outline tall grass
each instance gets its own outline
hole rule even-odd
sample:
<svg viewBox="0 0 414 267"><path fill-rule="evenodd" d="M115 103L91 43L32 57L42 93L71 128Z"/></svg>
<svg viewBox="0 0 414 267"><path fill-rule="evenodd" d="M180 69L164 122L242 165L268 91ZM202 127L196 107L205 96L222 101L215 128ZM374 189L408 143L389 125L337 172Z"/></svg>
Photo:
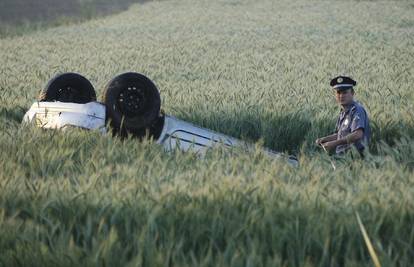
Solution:
<svg viewBox="0 0 414 267"><path fill-rule="evenodd" d="M16 36L26 34L34 31L43 30L47 28L83 22L90 19L121 12L127 10L131 4L145 1L143 0L118 0L114 1L106 0L43 0L39 1L25 0L2 0L0 3L0 38L4 38L10 36Z"/></svg>
<svg viewBox="0 0 414 267"><path fill-rule="evenodd" d="M75 25L62 26L17 37L8 37L0 40L0 266L322 266L373 266L354 214L359 214L382 266L411 266L414 259L414 191L413 92L412 87L414 52L413 5L407 1L218 1L176 1L172 0L131 7L127 12ZM105 83L123 71L140 71L152 79L160 90L165 111L187 121L279 150L298 154L301 167L293 168L282 161L272 161L257 151L247 154L237 151L211 150L203 160L190 153L175 152L167 155L154 141L121 140L93 132L76 131L59 132L21 127L20 121L40 90L53 75L66 71L76 71L90 78L100 96ZM363 161L349 157L335 161L336 171L332 170L328 156L313 146L314 139L333 130L338 109L328 82L336 74L348 74L357 79L356 96L368 110L373 128L371 151Z"/></svg>

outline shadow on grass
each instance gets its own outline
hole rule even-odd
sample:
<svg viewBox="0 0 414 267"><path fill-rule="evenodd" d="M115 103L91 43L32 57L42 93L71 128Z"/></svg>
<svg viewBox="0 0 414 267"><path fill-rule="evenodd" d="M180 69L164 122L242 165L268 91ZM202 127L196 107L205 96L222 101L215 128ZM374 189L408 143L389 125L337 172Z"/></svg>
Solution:
<svg viewBox="0 0 414 267"><path fill-rule="evenodd" d="M238 254L243 266L256 255L259 262L270 260L276 255L284 266L298 266L307 258L312 258L314 262L321 266L345 266L347 261L366 263L370 262L359 231L347 212L327 209L324 205L313 205L313 203L299 203L292 205L289 195L281 193L278 199L272 199L267 196L232 190L222 192L214 198L203 196L194 196L184 193L172 193L160 201L154 201L150 193L142 189L133 203L126 200L121 203L97 202L84 194L75 196L69 201L57 198L49 199L31 196L13 196L8 193L0 203L4 210L4 218L11 218L15 224L8 226L11 230L0 232L0 249L7 249L10 254L17 254L23 249L24 253L33 254L38 252L36 248L42 245L43 253L60 255L63 251L71 260L83 261L105 246L105 252L97 260L102 261L106 259L112 262L106 266L122 266L138 257L149 266L154 266L157 256L175 265L191 262L194 266L194 260L201 262L206 256L217 261L223 260L232 261L225 254ZM413 261L413 254L409 253L414 242L410 238L412 231L413 215L404 211L405 206L394 209L376 209L368 214L363 212L364 217L369 217L377 230L375 236L385 248L394 247L389 258L400 257L402 262ZM14 266L17 257L9 257L8 266ZM320 240L329 240L323 247ZM61 257L60 264L68 260ZM20 246L26 241L28 246ZM16 231L17 227L25 231Z"/></svg>
<svg viewBox="0 0 414 267"><path fill-rule="evenodd" d="M304 145L306 149L317 149L314 145L314 140L319 137L331 134L335 131L336 114L329 118L316 119L310 114L305 111L278 113L271 113L263 111L241 110L233 111L219 110L212 110L206 111L190 108L188 109L174 109L174 115L182 119L213 130L239 138L245 139L254 142L263 140L265 146L278 151L286 151L290 153L297 153ZM372 134L370 146L371 152L376 153L378 150L378 146L384 143L391 146L395 145L398 140L404 137L414 136L414 125L404 122L383 122L372 119L370 120Z"/></svg>
<svg viewBox="0 0 414 267"><path fill-rule="evenodd" d="M219 110L211 110L207 111L192 109L175 109L172 115L184 120L215 131L252 142L263 141L265 146L278 151L284 151L295 154L303 147L307 150L313 150L317 148L312 144L316 138L322 136L327 135L333 132L335 123L335 115L328 119L313 119L310 114L305 112L300 112L280 114L248 110L234 112ZM410 137L414 136L414 125L401 122L389 122L385 123L374 120L370 120L372 131L372 137L370 145L370 150L373 154L378 152L378 146L384 143L390 146L394 146L398 140L404 137ZM27 108L20 106L10 108L4 107L0 108L0 120L7 120L16 123L21 123Z"/></svg>
<svg viewBox="0 0 414 267"><path fill-rule="evenodd" d="M127 10L129 6L135 3L142 3L149 0L119 0L115 1L105 0L42 0L38 1L26 0L4 0L0 2L0 37L19 35L32 31L45 28L67 24L84 21L93 18L121 12Z"/></svg>
<svg viewBox="0 0 414 267"><path fill-rule="evenodd" d="M189 111L179 110L177 116L185 120L215 131L252 142L263 141L265 146L278 151L286 151L290 153L294 153L298 152L302 144L306 141L306 137L311 130L315 127L315 123L308 119L299 112L282 114L276 114L247 110L243 111L239 110L237 112L210 110L208 112L198 111ZM323 122L316 128L326 127Z"/></svg>
<svg viewBox="0 0 414 267"><path fill-rule="evenodd" d="M22 122L23 117L26 112L27 111L25 107L21 106L16 106L12 108L2 107L0 107L0 121L4 120L11 121L15 123L19 123Z"/></svg>

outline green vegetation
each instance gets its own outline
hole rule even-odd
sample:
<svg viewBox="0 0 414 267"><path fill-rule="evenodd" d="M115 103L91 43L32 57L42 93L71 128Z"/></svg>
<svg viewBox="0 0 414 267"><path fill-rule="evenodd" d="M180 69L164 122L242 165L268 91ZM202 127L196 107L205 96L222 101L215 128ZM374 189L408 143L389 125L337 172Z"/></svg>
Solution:
<svg viewBox="0 0 414 267"><path fill-rule="evenodd" d="M43 0L39 1L25 0L2 0L0 3L0 37L20 35L34 31L57 26L83 22L89 19L124 11L133 3L142 2L146 0L119 0L115 1L107 0Z"/></svg>
<svg viewBox="0 0 414 267"><path fill-rule="evenodd" d="M355 216L358 212L383 266L411 266L414 261L414 123L413 116L414 90L414 7L410 1L285 1L260 0L206 1L172 0L131 6L127 12L79 24L62 26L20 36L0 39L0 266L373 266ZM259 152L250 154L212 150L203 160L190 153L163 154L162 148L150 141L124 140L82 131L57 132L20 127L21 119L47 81L56 74L65 71L79 72L91 80L100 96L106 82L120 72L133 71L144 73L158 85L166 113L227 134L260 143L277 150L298 154L301 167L295 169L284 163L266 158ZM312 145L316 137L332 131L338 111L328 80L337 74L347 74L358 80L357 97L368 109L373 127L372 153L364 160L345 159L335 162L338 170L332 171L328 157Z"/></svg>

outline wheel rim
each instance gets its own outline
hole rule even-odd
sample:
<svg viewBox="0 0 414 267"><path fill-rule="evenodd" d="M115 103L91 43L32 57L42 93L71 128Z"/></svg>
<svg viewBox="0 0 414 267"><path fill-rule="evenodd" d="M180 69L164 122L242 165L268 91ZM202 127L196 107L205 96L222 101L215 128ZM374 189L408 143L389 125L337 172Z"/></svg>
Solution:
<svg viewBox="0 0 414 267"><path fill-rule="evenodd" d="M134 86L133 86L126 88L120 92L117 102L120 109L123 114L127 117L134 117L138 114L142 113L142 111L144 111L146 106L147 98L142 89Z"/></svg>
<svg viewBox="0 0 414 267"><path fill-rule="evenodd" d="M75 102L79 100L80 100L80 91L77 89L70 86L66 86L68 87L60 88L57 91L56 97L56 101L65 102Z"/></svg>

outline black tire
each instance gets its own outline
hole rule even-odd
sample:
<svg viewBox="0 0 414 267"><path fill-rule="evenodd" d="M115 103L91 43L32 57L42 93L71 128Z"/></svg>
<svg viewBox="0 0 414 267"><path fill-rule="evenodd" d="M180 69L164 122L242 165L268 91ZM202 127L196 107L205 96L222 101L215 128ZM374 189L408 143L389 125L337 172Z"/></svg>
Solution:
<svg viewBox="0 0 414 267"><path fill-rule="evenodd" d="M117 76L109 82L105 88L103 101L106 106L107 119L115 133L119 133L123 136L129 133L140 136L143 136L147 130L151 128L154 123L156 123L160 115L160 107L161 101L159 91L153 82L148 78L140 73L128 72Z"/></svg>
<svg viewBox="0 0 414 267"><path fill-rule="evenodd" d="M50 80L46 86L42 91L39 97L39 101L55 101L77 103L82 104L94 101L96 101L96 94L93 86L88 79L79 74L75 73L64 73L56 76Z"/></svg>

